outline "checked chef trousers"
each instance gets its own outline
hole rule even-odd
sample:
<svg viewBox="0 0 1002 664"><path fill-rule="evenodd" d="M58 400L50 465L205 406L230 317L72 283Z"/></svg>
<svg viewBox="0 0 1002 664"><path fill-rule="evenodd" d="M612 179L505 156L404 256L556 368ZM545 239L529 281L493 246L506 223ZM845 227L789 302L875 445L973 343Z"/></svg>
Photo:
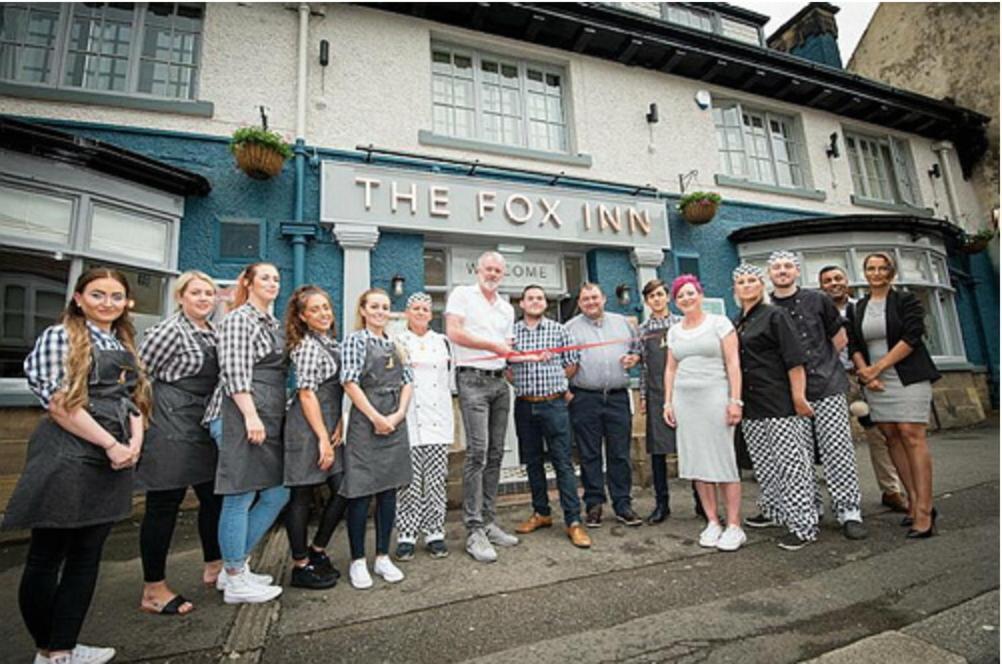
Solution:
<svg viewBox="0 0 1002 664"><path fill-rule="evenodd" d="M399 543L416 543L419 533L424 533L426 543L444 539L444 526L446 515L446 486L448 445L422 445L411 448L411 458L413 478L410 484L398 490L396 524Z"/></svg>
<svg viewBox="0 0 1002 664"><path fill-rule="evenodd" d="M814 440L818 444L824 477L832 500L832 510L841 524L851 520L862 521L861 508L861 496L846 397L841 393L810 402L815 414L810 420ZM815 506L820 514L824 508L820 488L816 484Z"/></svg>
<svg viewBox="0 0 1002 664"><path fill-rule="evenodd" d="M754 467L760 490L759 504L762 514L782 524L802 540L813 541L818 536L818 514L814 504L816 488L812 462L813 455L809 420L798 416L742 420L741 427Z"/></svg>

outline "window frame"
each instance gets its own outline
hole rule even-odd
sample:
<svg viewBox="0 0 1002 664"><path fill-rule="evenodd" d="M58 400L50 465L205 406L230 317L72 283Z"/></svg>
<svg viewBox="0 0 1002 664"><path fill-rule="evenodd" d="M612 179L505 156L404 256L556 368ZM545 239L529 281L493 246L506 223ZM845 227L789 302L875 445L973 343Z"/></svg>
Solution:
<svg viewBox="0 0 1002 664"><path fill-rule="evenodd" d="M227 216L218 216L214 225L214 258L216 263L225 264L238 264L243 265L253 262L266 260L267 238L267 225L264 219L259 217ZM258 255L251 257L225 256L222 251L223 227L226 224L256 225L258 234Z"/></svg>
<svg viewBox="0 0 1002 664"><path fill-rule="evenodd" d="M872 132L844 126L842 131L853 190L853 202L860 205L883 206L898 206L918 209L922 207L921 191L916 171L912 148L908 138L896 136L888 133ZM869 185L870 177L866 172L861 149L861 142L869 143L877 146L881 165L887 174L886 182L891 194L891 199L873 195ZM861 191L857 186L857 181L866 183L866 191ZM885 164L883 147L887 149L887 160ZM909 193L907 197L903 192L903 182ZM862 173L858 170L860 166L864 167Z"/></svg>
<svg viewBox="0 0 1002 664"><path fill-rule="evenodd" d="M764 47L764 35L762 26L707 7L701 6L702 3L648 3L659 5L659 13L657 17L652 12L635 10L632 5L645 4L630 2L610 2L605 4L646 17L660 20L675 26L707 34L711 34L743 44ZM688 12L692 14L700 14L709 19L710 29L704 29L670 19L670 15L672 11ZM754 29L757 36L755 43L725 34L723 24L725 20Z"/></svg>

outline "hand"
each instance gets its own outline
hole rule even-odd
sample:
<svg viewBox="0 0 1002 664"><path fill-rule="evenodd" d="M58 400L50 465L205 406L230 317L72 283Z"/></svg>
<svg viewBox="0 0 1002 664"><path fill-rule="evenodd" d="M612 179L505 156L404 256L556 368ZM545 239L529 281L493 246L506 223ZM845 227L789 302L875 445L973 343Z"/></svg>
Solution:
<svg viewBox="0 0 1002 664"><path fill-rule="evenodd" d="M880 380L876 378L867 383L866 388L870 390L875 391L881 392L885 390L885 384Z"/></svg>
<svg viewBox="0 0 1002 664"><path fill-rule="evenodd" d="M793 400L796 414L803 417L813 417L815 413L806 399L802 398L796 398Z"/></svg>
<svg viewBox="0 0 1002 664"><path fill-rule="evenodd" d="M321 440L318 446L319 450L318 467L323 471L329 470L333 465L335 458L335 453L331 444L326 440Z"/></svg>
<svg viewBox="0 0 1002 664"><path fill-rule="evenodd" d="M671 427L675 428L677 424L674 412L673 405L666 403L663 407L663 417L666 424Z"/></svg>
<svg viewBox="0 0 1002 664"><path fill-rule="evenodd" d="M733 403L729 403L726 408L726 424L729 426L734 426L741 422L743 410L741 406Z"/></svg>
<svg viewBox="0 0 1002 664"><path fill-rule="evenodd" d="M111 447L105 448L106 455L110 462L113 470L121 470L132 466L134 462L131 447L116 442Z"/></svg>
<svg viewBox="0 0 1002 664"><path fill-rule="evenodd" d="M393 432L395 428L388 417L377 413L375 417L371 419L376 435L388 435Z"/></svg>
<svg viewBox="0 0 1002 664"><path fill-rule="evenodd" d="M860 382L864 384L867 384L878 377L881 372L879 368L873 365L869 365L857 370L857 376Z"/></svg>
<svg viewBox="0 0 1002 664"><path fill-rule="evenodd" d="M330 439L331 443L335 448L341 446L343 443L343 421L339 421L337 425L331 435Z"/></svg>
<svg viewBox="0 0 1002 664"><path fill-rule="evenodd" d="M244 421L248 442L255 445L260 445L265 441L266 433L264 425L259 416L255 414L246 416Z"/></svg>
<svg viewBox="0 0 1002 664"><path fill-rule="evenodd" d="M130 443L128 448L130 452L132 461L131 460L131 465L136 465L141 457L142 445L142 439L140 436L138 439L134 437Z"/></svg>
<svg viewBox="0 0 1002 664"><path fill-rule="evenodd" d="M565 390L564 397L565 403L569 404L574 398L574 394L569 388L566 392Z"/></svg>
<svg viewBox="0 0 1002 664"><path fill-rule="evenodd" d="M646 399L641 396L639 404L639 413L642 415L646 415L647 409Z"/></svg>
<svg viewBox="0 0 1002 664"><path fill-rule="evenodd" d="M635 366L639 360L639 356L635 354L626 354L620 357L620 363L624 370L628 370Z"/></svg>
<svg viewBox="0 0 1002 664"><path fill-rule="evenodd" d="M512 348L508 343L504 342L496 342L491 348L497 355L506 357L512 352Z"/></svg>

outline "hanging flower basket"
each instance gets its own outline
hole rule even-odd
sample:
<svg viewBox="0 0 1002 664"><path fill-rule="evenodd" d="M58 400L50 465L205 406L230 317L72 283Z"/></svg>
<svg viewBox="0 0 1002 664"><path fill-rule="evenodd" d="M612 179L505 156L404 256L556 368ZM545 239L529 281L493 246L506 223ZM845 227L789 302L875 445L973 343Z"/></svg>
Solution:
<svg viewBox="0 0 1002 664"><path fill-rule="evenodd" d="M678 203L678 210L687 223L694 225L701 225L709 222L715 217L722 199L718 194L710 192L693 192L683 196Z"/></svg>
<svg viewBox="0 0 1002 664"><path fill-rule="evenodd" d="M984 229L974 234L964 234L958 247L961 252L965 254L976 254L985 250L995 235L994 231L988 229Z"/></svg>
<svg viewBox="0 0 1002 664"><path fill-rule="evenodd" d="M237 166L250 177L257 180L265 180L278 175L281 171L286 160L292 156L292 149L277 133L256 127L246 127L237 130L231 139L230 148L236 158Z"/></svg>

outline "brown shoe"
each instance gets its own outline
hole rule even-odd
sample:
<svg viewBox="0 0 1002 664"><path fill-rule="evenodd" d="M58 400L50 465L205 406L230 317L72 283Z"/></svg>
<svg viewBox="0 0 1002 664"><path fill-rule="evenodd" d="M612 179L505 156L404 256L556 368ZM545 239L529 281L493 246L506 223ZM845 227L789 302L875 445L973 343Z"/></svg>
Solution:
<svg viewBox="0 0 1002 664"><path fill-rule="evenodd" d="M904 513L908 513L908 503L906 497L900 493L883 493L881 501L883 505L890 508L893 512Z"/></svg>
<svg viewBox="0 0 1002 664"><path fill-rule="evenodd" d="M531 517L516 527L514 532L521 534L526 534L531 533L538 529L552 526L553 521L551 516L545 516L533 513Z"/></svg>
<svg viewBox="0 0 1002 664"><path fill-rule="evenodd" d="M567 534L573 545L579 548L590 548L592 543L590 538L585 529L580 522L576 522L566 528Z"/></svg>

